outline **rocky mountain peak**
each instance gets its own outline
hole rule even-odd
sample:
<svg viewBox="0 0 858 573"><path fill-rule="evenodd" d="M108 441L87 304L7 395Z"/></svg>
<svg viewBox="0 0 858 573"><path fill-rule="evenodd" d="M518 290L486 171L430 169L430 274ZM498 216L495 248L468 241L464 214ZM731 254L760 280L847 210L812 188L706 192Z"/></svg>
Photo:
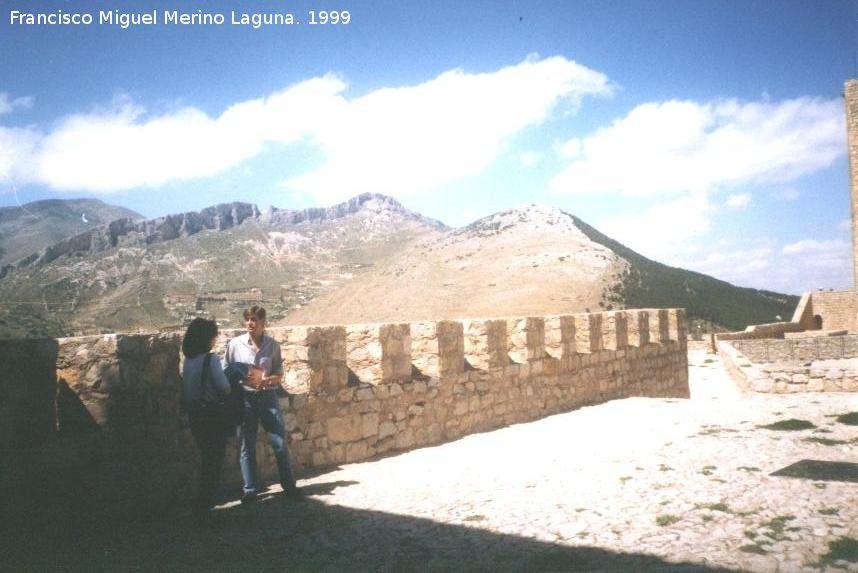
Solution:
<svg viewBox="0 0 858 573"><path fill-rule="evenodd" d="M395 214L417 221L443 231L448 227L439 221L423 216L408 210L395 199L385 195L374 193L363 193L344 202L327 208L310 208L302 210L285 210L272 207L263 216L263 220L270 223L288 225L311 221L319 221L337 219L351 215L362 214L366 215Z"/></svg>
<svg viewBox="0 0 858 573"><path fill-rule="evenodd" d="M583 236L575 223L574 217L559 209L542 205L530 204L506 211L500 212L481 219L459 230L457 234L467 236L478 236L482 237L512 232L518 234L540 233L545 234L570 233Z"/></svg>

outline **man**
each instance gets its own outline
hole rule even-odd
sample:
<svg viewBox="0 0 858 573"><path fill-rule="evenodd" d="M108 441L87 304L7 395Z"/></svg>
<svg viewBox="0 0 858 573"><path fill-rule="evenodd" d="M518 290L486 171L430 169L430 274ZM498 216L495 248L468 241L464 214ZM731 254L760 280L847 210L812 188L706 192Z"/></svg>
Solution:
<svg viewBox="0 0 858 573"><path fill-rule="evenodd" d="M254 502L259 489L258 472L256 458L256 439L259 422L267 433L269 443L276 457L281 485L287 497L300 497L301 493L297 487L290 463L284 422L276 391L282 379L283 372L280 345L273 338L264 334L266 322L266 312L264 308L254 305L245 310L243 315L247 332L232 339L228 344L225 361L227 365L241 363L253 365L243 385L244 393L244 420L239 428L240 454L240 464L244 483L242 503Z"/></svg>

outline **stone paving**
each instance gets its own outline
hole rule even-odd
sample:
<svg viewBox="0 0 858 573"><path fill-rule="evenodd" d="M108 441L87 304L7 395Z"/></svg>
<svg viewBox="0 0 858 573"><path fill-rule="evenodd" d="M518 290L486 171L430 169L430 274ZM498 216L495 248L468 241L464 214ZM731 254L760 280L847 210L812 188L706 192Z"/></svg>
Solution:
<svg viewBox="0 0 858 573"><path fill-rule="evenodd" d="M690 351L691 400L634 398L621 400L369 462L346 465L300 481L309 497L303 502L286 502L274 488L253 507L227 502L202 521L179 515L164 522L129 524L96 533L77 533L41 552L21 543L10 555L10 569L77 568L121 569L444 570L635 570L858 571L858 556L848 540L858 540L858 482L771 476L770 474L803 459L858 463L858 427L836 422L836 415L858 411L858 394L742 395L731 382L715 356L699 349ZM809 420L816 428L796 431L777 431L758 427L787 419Z"/></svg>

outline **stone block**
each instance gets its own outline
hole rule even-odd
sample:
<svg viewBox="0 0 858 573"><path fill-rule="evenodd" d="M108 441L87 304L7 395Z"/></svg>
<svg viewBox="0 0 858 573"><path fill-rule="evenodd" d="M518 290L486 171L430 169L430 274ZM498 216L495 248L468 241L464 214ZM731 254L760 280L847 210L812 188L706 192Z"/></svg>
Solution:
<svg viewBox="0 0 858 573"><path fill-rule="evenodd" d="M329 418L326 423L327 427L327 436L330 441L340 443L351 442L361 439L363 432L363 424L361 415L348 415Z"/></svg>
<svg viewBox="0 0 858 573"><path fill-rule="evenodd" d="M362 437L367 438L378 434L379 430L379 417L378 413L367 413L362 415L361 421L362 425Z"/></svg>

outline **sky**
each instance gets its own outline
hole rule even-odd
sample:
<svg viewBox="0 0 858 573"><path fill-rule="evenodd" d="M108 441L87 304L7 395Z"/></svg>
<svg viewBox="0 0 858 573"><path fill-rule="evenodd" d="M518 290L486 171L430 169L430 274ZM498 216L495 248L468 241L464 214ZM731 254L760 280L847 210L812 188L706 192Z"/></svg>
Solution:
<svg viewBox="0 0 858 573"><path fill-rule="evenodd" d="M458 227L499 211L534 203L564 209L647 257L746 286L796 294L817 288L852 289L851 238L843 83L858 76L858 1L710 1L342 0L338 3L275 0L0 0L0 206L17 206L39 199L92 197L154 217L235 201L292 209L332 205L368 190L393 196L411 210ZM280 14L279 23L253 22L261 14Z"/></svg>

